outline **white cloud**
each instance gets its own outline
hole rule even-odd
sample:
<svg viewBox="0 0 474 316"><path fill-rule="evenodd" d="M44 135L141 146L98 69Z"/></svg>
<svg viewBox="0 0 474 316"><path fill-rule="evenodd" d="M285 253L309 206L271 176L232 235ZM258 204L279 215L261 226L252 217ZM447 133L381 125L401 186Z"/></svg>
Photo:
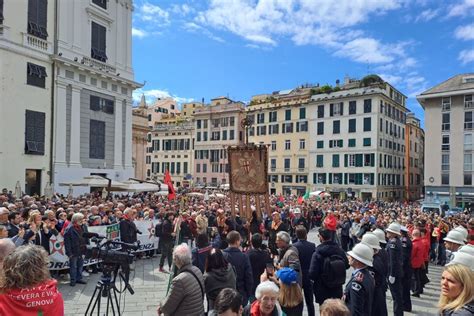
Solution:
<svg viewBox="0 0 474 316"><path fill-rule="evenodd" d="M458 27L455 31L455 36L457 39L466 40L474 40L474 23L467 25Z"/></svg>
<svg viewBox="0 0 474 316"><path fill-rule="evenodd" d="M463 0L462 2L457 4L450 7L448 13L448 17L463 16L472 16L474 9L474 0Z"/></svg>
<svg viewBox="0 0 474 316"><path fill-rule="evenodd" d="M439 12L440 14L440 9L428 9L423 11L415 18L415 22L427 22L438 16Z"/></svg>
<svg viewBox="0 0 474 316"><path fill-rule="evenodd" d="M175 14L182 16L187 16L192 13L194 12L194 8L193 8L187 4L183 4L179 5L175 4L171 6L171 11Z"/></svg>
<svg viewBox="0 0 474 316"><path fill-rule="evenodd" d="M139 38L143 38L147 36L148 36L148 32L145 31L137 28L132 28L132 36Z"/></svg>
<svg viewBox="0 0 474 316"><path fill-rule="evenodd" d="M402 76L399 76L390 74L380 73L379 76L386 81L394 86L396 86L402 82Z"/></svg>
<svg viewBox="0 0 474 316"><path fill-rule="evenodd" d="M158 25L164 26L170 23L169 17L169 13L158 6L146 2L138 8L137 17L143 21L149 22Z"/></svg>
<svg viewBox="0 0 474 316"><path fill-rule="evenodd" d="M221 43L225 43L225 40L220 37L215 35L210 31L207 29L193 22L188 22L183 25L183 28L189 32L196 33L200 33L206 36L211 39Z"/></svg>
<svg viewBox="0 0 474 316"><path fill-rule="evenodd" d="M148 105L152 104L156 99L172 98L178 103L180 103L191 102L195 100L192 98L188 98L182 97L172 94L166 90L154 89L146 90L142 89L138 89L133 91L133 99L136 103L140 102L141 98L144 93L145 97L145 98Z"/></svg>
<svg viewBox="0 0 474 316"><path fill-rule="evenodd" d="M387 63L392 62L394 58L383 46L380 42L372 38L359 38L346 43L335 53L336 56L347 57L355 61L362 63Z"/></svg>
<svg viewBox="0 0 474 316"><path fill-rule="evenodd" d="M458 60L460 60L463 65L464 65L468 63L474 62L474 49L467 49L469 50L464 50L459 53Z"/></svg>

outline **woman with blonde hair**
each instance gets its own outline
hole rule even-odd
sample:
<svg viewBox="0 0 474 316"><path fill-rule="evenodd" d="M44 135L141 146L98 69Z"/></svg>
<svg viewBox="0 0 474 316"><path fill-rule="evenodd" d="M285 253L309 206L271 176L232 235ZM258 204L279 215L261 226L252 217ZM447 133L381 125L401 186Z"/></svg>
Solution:
<svg viewBox="0 0 474 316"><path fill-rule="evenodd" d="M34 245L27 245L16 248L11 254L6 256L3 262L3 269L0 279L0 315L20 315L24 316L43 315L60 316L64 315L64 302L61 294L57 288L57 281L51 278L48 268L48 255L42 247Z"/></svg>
<svg viewBox="0 0 474 316"><path fill-rule="evenodd" d="M440 315L445 316L469 316L474 315L474 273L467 266L460 264L454 264L446 267L442 273L441 282L441 293L438 305L440 311Z"/></svg>
<svg viewBox="0 0 474 316"><path fill-rule="evenodd" d="M299 316L303 314L303 305L304 307L302 290L297 281L298 277L297 272L291 268L286 267L277 271L276 275L279 280L280 289L279 296L279 302L283 312L288 316Z"/></svg>

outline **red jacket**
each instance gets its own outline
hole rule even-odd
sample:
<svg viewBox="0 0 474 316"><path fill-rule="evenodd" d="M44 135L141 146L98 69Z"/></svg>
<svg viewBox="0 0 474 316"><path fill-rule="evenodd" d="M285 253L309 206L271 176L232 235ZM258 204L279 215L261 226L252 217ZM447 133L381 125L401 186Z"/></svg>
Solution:
<svg viewBox="0 0 474 316"><path fill-rule="evenodd" d="M421 238L422 243L424 252L423 253L424 257L423 257L425 262L429 261L430 243L429 239L423 238Z"/></svg>
<svg viewBox="0 0 474 316"><path fill-rule="evenodd" d="M411 263L413 269L417 269L422 267L425 261L425 247L423 243L423 239L419 238L415 238L412 242Z"/></svg>
<svg viewBox="0 0 474 316"><path fill-rule="evenodd" d="M61 294L57 288L57 280L51 279L32 288L26 289L13 289L1 294L0 297L0 315L11 315L34 316L40 315L49 316L64 316L64 302Z"/></svg>

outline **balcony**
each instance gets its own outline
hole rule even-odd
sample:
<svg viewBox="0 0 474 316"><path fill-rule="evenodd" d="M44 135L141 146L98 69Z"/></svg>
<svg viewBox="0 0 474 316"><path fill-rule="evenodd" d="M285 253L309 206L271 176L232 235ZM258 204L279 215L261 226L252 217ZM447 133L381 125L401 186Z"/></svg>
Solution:
<svg viewBox="0 0 474 316"><path fill-rule="evenodd" d="M31 35L27 33L23 33L23 46L48 54L52 54L53 52L53 45L49 42L48 41L35 36Z"/></svg>
<svg viewBox="0 0 474 316"><path fill-rule="evenodd" d="M84 56L81 61L81 64L83 64L90 67L96 68L103 71L107 72L116 73L116 68L103 62L93 59L89 57Z"/></svg>

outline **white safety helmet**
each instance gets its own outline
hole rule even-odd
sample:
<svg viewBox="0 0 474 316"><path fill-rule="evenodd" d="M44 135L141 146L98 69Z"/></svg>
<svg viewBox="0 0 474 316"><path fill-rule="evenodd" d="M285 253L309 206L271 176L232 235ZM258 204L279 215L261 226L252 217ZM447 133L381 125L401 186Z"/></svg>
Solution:
<svg viewBox="0 0 474 316"><path fill-rule="evenodd" d="M375 229L372 233L376 235L378 238L380 243L386 244L387 243L385 235L385 233L382 229L376 228L378 229Z"/></svg>
<svg viewBox="0 0 474 316"><path fill-rule="evenodd" d="M448 266L456 264L460 264L468 267L472 271L474 271L474 257L466 253L455 252L454 254L454 258L448 263L445 265Z"/></svg>
<svg viewBox="0 0 474 316"><path fill-rule="evenodd" d="M465 245L460 248L459 248L457 252L461 253L465 253L470 255L474 257L474 245L466 244L468 245Z"/></svg>
<svg viewBox="0 0 474 316"><path fill-rule="evenodd" d="M373 249L369 246L365 244L361 243L358 243L358 244L354 246L352 250L348 252L348 255L360 262L370 267L374 266L373 265L373 257L374 253Z"/></svg>
<svg viewBox="0 0 474 316"><path fill-rule="evenodd" d="M457 244L461 245L465 245L464 240L463 234L461 232L454 230L450 230L447 235L444 239L446 241Z"/></svg>
<svg viewBox="0 0 474 316"><path fill-rule="evenodd" d="M380 250L381 248L379 244L379 239L375 234L371 232L368 232L364 234L361 240L361 243L365 244L374 249Z"/></svg>
<svg viewBox="0 0 474 316"><path fill-rule="evenodd" d="M396 234L400 236L401 234L401 228L400 224L396 222L392 222L388 227L386 230L388 232L392 232L390 233Z"/></svg>
<svg viewBox="0 0 474 316"><path fill-rule="evenodd" d="M463 236L464 243L465 241L466 243L469 234L468 230L462 226L457 226L457 227L453 229L453 231L457 231L461 233Z"/></svg>

